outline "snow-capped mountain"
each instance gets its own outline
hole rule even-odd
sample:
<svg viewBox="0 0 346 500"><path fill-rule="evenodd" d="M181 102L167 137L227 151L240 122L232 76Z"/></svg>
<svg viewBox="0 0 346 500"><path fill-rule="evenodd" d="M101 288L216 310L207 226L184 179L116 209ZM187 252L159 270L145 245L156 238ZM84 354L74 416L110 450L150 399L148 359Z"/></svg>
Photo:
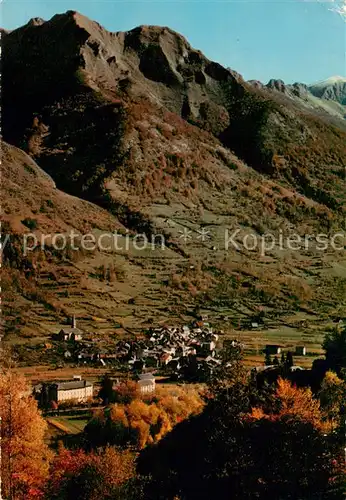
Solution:
<svg viewBox="0 0 346 500"><path fill-rule="evenodd" d="M335 101L343 105L346 105L346 77L338 76L333 76L327 79L313 84L308 86L309 91L314 95L322 99L331 100Z"/></svg>

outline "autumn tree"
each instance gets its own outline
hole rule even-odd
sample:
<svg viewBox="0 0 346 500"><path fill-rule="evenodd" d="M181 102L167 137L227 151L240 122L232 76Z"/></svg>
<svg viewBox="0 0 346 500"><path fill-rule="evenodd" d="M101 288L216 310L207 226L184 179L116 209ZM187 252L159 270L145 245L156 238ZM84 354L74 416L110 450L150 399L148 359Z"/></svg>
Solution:
<svg viewBox="0 0 346 500"><path fill-rule="evenodd" d="M346 403L346 382L340 378L333 371L328 371L325 376L322 382L319 396L321 404L321 407L324 417L331 423L332 427L337 427L343 414Z"/></svg>
<svg viewBox="0 0 346 500"><path fill-rule="evenodd" d="M309 422L317 428L321 428L322 424L322 417L319 400L314 397L310 388L299 388L292 384L287 380L279 378L277 384L276 394L274 411L272 415L276 414L281 417L295 417L299 418L303 421Z"/></svg>
<svg viewBox="0 0 346 500"><path fill-rule="evenodd" d="M143 448L147 445L157 442L178 423L192 415L200 412L204 403L195 391L176 391L176 395L165 392L156 394L155 398L145 400L138 398L131 401L127 404L116 404L95 415L85 428L85 434L91 446L117 445L121 446L132 445L139 449Z"/></svg>
<svg viewBox="0 0 346 500"><path fill-rule="evenodd" d="M140 396L138 385L135 381L131 380L121 381L116 387L115 390L114 400L116 403L127 404L131 403L134 400L139 398Z"/></svg>
<svg viewBox="0 0 346 500"><path fill-rule="evenodd" d="M1 433L2 437L2 469L3 491L5 498L13 500L21 499L38 498L40 494L40 490L48 473L50 453L44 441L44 436L46 429L46 424L38 410L36 401L31 397L29 388L23 377L10 370L0 372L0 415L2 419Z"/></svg>
<svg viewBox="0 0 346 500"><path fill-rule="evenodd" d="M106 447L103 451L86 453L82 450L70 450L60 447L59 451L52 462L49 481L46 490L46 500L103 500L107 499L120 500L138 499L138 491L134 490L135 455L129 451L118 450L113 447Z"/></svg>
<svg viewBox="0 0 346 500"><path fill-rule="evenodd" d="M158 500L173 500L176 496L189 500L209 500L214 497L220 500L251 500L255 499L305 500L340 499L340 490L337 486L337 472L334 462L339 451L319 427L319 407L309 391L300 390L281 380L273 398L271 388L268 394L257 394L251 381L245 381L241 377L209 400L203 411L179 424L154 446L145 448L139 456L138 472L151 478L146 487L146 497ZM256 406L257 412L251 412L251 403L257 400L261 405Z"/></svg>

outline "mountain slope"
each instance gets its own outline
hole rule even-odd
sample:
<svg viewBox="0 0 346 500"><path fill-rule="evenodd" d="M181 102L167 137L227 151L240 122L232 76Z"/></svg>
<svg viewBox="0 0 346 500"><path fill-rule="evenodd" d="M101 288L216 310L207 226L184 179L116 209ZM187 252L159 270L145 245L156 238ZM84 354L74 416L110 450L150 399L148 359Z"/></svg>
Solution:
<svg viewBox="0 0 346 500"><path fill-rule="evenodd" d="M274 248L262 255L259 246L249 250L240 243L247 237L260 241L261 235L328 234L344 229L346 195L343 182L346 160L344 123L312 108L308 109L292 97L246 83L240 75L209 60L180 35L167 28L144 25L128 32L111 33L78 13L70 11L45 22L37 19L3 37L4 139L27 153L9 147L5 177L17 179L15 185L3 184L6 216L14 238L5 257L8 297L6 305L8 339L13 343L44 339L75 312L85 329L105 340L126 332L120 326L137 331L152 323L183 321L198 307L210 308L216 320L221 311L237 319L252 317L262 305L270 317L301 310L341 314L343 285L333 270L344 265L338 251L317 252L315 242L297 252ZM107 234L115 228L130 236L129 248L72 253L48 251L48 258L38 249L21 262L19 238L22 232L64 232L73 227L82 233ZM144 232L149 239L158 234L165 238L165 249L157 245L144 251L134 249L135 234ZM239 248L227 247L226 232L236 230ZM39 167L53 179L58 189L54 189ZM25 186L32 186L24 197Z"/></svg>
<svg viewBox="0 0 346 500"><path fill-rule="evenodd" d="M97 24L74 12L68 12L43 23L31 23L6 35L4 39L4 119L5 139L14 144L37 148L37 141L41 144L40 151L33 151L40 160L42 166L53 175L58 185L75 194L88 191L95 200L101 196L100 185L116 166L125 162L123 156L130 149L122 150L120 141L123 137L126 118L131 121L132 106L142 100L149 100L153 114L164 108L220 139L222 143L257 170L285 179L310 197L334 206L342 206L344 199L334 195L338 175L342 175L345 162L344 133L305 112L293 101L275 96L246 84L239 75L207 59L198 51L193 49L184 38L166 28L143 26L124 33L109 33ZM64 165L72 171L68 177L57 169L55 161L61 164L59 157L64 156ZM85 175L86 164L90 170L90 158L95 170ZM283 157L284 168L276 163L277 156ZM21 77L23 62L26 68L25 74ZM94 148L98 140L101 149ZM330 175L330 163L335 174ZM322 134L327 140L319 141ZM319 169L313 168L319 162Z"/></svg>

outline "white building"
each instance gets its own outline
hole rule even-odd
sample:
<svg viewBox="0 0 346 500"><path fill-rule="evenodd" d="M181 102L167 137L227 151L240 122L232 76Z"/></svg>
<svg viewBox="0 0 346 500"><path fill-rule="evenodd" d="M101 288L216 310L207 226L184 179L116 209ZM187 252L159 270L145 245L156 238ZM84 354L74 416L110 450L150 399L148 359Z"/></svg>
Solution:
<svg viewBox="0 0 346 500"><path fill-rule="evenodd" d="M140 375L139 376L140 380L139 378L138 384L139 388L141 394L147 394L155 392L155 378L153 374L151 373L145 373Z"/></svg>
<svg viewBox="0 0 346 500"><path fill-rule="evenodd" d="M93 397L93 384L85 380L73 380L75 381L61 382L51 384L49 388L49 392L50 400L58 403L64 401L72 400L81 401L85 401Z"/></svg>

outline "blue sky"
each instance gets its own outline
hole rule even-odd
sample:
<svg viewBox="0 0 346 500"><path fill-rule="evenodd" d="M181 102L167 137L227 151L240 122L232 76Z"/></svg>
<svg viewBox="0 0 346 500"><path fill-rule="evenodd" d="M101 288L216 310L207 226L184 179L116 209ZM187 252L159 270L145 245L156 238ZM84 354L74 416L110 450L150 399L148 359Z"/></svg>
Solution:
<svg viewBox="0 0 346 500"><path fill-rule="evenodd" d="M13 29L25 23L32 17L41 17L47 20L55 14L70 10L76 10L98 22L111 31L128 30L140 24L152 24L168 26L183 34L195 48L202 50L206 56L241 73L247 79L256 79L266 82L271 78L280 78L289 83L296 81L310 83L336 75L346 76L346 17L330 11L332 0L328 2L296 0L254 0L208 1L182 0L178 1L160 0L106 0L100 1L86 0L82 1L48 0L3 0L1 25L7 29Z"/></svg>

